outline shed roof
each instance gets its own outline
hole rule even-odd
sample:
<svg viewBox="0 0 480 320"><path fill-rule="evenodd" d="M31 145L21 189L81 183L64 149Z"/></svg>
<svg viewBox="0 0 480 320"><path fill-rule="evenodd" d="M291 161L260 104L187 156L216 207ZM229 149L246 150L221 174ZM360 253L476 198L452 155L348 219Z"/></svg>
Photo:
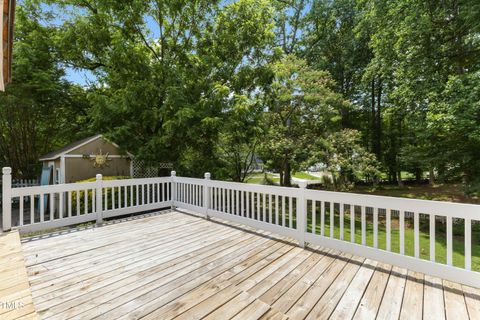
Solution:
<svg viewBox="0 0 480 320"><path fill-rule="evenodd" d="M102 138L112 144L116 147L118 148L120 147L116 144L103 137L103 135L99 134L97 135L88 137L71 143L66 145L63 147L57 150L48 153L40 157L39 161L55 160L56 159L63 155L72 151L80 147L96 140L100 138ZM131 156L133 155L127 152L128 155Z"/></svg>

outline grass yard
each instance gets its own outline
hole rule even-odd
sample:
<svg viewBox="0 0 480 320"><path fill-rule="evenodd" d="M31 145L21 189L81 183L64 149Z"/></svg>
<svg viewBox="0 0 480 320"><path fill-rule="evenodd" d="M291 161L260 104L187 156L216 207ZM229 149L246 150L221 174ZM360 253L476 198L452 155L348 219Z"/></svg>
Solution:
<svg viewBox="0 0 480 320"><path fill-rule="evenodd" d="M253 173L247 178L245 182L247 183L254 184L264 184L265 174L266 173ZM297 172L293 174L294 179L295 178L307 180L321 180L321 178L309 174L305 172ZM280 180L278 176L274 176L273 174L267 173L267 175L268 179L269 179L275 183L279 183Z"/></svg>
<svg viewBox="0 0 480 320"><path fill-rule="evenodd" d="M321 180L321 178L319 177L314 176L309 174L310 173L302 172L297 172L293 174L293 177L300 179L311 180Z"/></svg>
<svg viewBox="0 0 480 320"><path fill-rule="evenodd" d="M480 204L479 199L466 197L458 184L444 184L431 186L427 185L410 185L402 187L394 185L384 185L375 189L370 186L358 186L349 192L356 193L431 200ZM453 266L464 268L464 225L462 220L453 223ZM429 215L420 215L419 233L420 245L420 258L430 260ZM441 221L437 221L435 239L435 260L440 263L446 263L446 225ZM472 221L472 269L480 272L480 216L478 221ZM414 256L414 240L413 217L405 216L405 255ZM399 217L392 214L391 229L391 252L400 252ZM378 243L380 249L386 249L386 228L385 213L379 212ZM373 215L367 211L367 231L366 242L367 246L373 246ZM350 223L351 216L346 209L344 217L344 240L350 241L351 234ZM337 203L334 212L334 238L340 239L340 225L339 208ZM355 243L361 243L361 227L360 212L355 213ZM328 203L324 219L324 235L330 236L330 217ZM317 204L316 224L315 228L316 234L321 234L321 219L319 207ZM259 173L249 178L248 183L262 183L264 179L264 173ZM311 202L309 206L308 231L313 232ZM318 179L306 173L298 173L294 176L304 179L311 177ZM286 227L290 224L288 214L285 219ZM295 227L296 222L293 217L291 226ZM285 206L288 213L288 201ZM274 180L273 176L269 174L269 178Z"/></svg>
<svg viewBox="0 0 480 320"><path fill-rule="evenodd" d="M383 185L377 188L373 188L370 186L357 186L349 192L365 194L411 198L427 200L444 201L467 203L480 204L480 199L477 197L467 197L463 192L459 184L442 184L434 185L423 184L419 185L407 185L403 187L400 187L396 185Z"/></svg>
<svg viewBox="0 0 480 320"><path fill-rule="evenodd" d="M463 220L453 224L453 240L452 244L453 252L453 266L464 268L464 229ZM437 221L435 231L435 260L440 263L446 263L446 225L440 221ZM429 216L420 215L419 233L420 245L420 257L426 260L430 259ZM472 223L472 270L480 271L480 221L475 224ZM405 255L414 256L414 240L413 217L411 218L405 218L405 234L404 238L405 246ZM392 215L391 230L391 252L400 253L399 220L397 216ZM378 239L378 244L380 249L386 249L386 224L385 215L380 213L379 216ZM366 245L373 247L373 215L367 213L366 238ZM350 241L351 237L351 228L350 230L351 216L347 211L344 215L344 240ZM355 217L355 243L361 244L361 227L360 212L356 212ZM336 212L334 216L334 238L340 239L340 215ZM323 235L330 236L330 214L326 211L324 220L325 226ZM317 211L316 222L316 233L321 235L321 219L320 212ZM308 231L312 233L312 215L308 219Z"/></svg>
<svg viewBox="0 0 480 320"><path fill-rule="evenodd" d="M251 184L264 184L265 182L265 173L253 173L247 178L245 182ZM274 176L273 174L267 173L267 177L272 181L276 183L279 183L279 178Z"/></svg>

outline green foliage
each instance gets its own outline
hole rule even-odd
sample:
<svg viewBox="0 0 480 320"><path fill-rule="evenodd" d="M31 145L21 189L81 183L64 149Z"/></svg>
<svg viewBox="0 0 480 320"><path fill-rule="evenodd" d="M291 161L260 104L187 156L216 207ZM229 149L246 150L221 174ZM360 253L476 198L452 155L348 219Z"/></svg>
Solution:
<svg viewBox="0 0 480 320"><path fill-rule="evenodd" d="M0 98L0 163L12 165L18 177L35 175L38 155L93 132L103 133L146 162L173 162L179 174L199 177L208 170L217 178L244 182L253 169L253 161L259 154L267 167L279 172L281 185L291 185L291 172L302 171L307 163L325 165L332 171L336 188L349 188L356 180L376 181L381 168L384 179L401 184L402 171L419 179L428 171L431 182L460 181L470 196L480 190L479 112L480 88L480 5L474 0L421 1L337 0L261 0L139 1L30 0L19 3L16 22L13 83ZM87 90L64 81L64 66L93 72L97 79Z"/></svg>
<svg viewBox="0 0 480 320"><path fill-rule="evenodd" d="M13 169L14 178L32 178L37 177L40 171L40 164L37 159L42 155L60 146L86 134L84 127L85 121L85 114L89 108L89 104L85 100L85 92L80 88L67 82L64 78L64 73L52 48L52 39L53 29L43 25L42 21L50 19L47 15L42 14L40 7L27 1L17 8L15 23L15 42L13 54L13 83L7 86L6 92L0 94L0 165L10 165Z"/></svg>
<svg viewBox="0 0 480 320"><path fill-rule="evenodd" d="M332 185L335 190L345 190L353 188L356 181L362 179L368 180L376 182L380 174L378 162L373 154L369 152L360 144L361 136L358 131L350 129L346 129L334 133L323 139L318 139L315 143L310 162L315 163L321 162L325 166L325 170L331 174L331 181ZM329 180L323 181L329 184Z"/></svg>
<svg viewBox="0 0 480 320"><path fill-rule="evenodd" d="M332 91L333 82L328 73L324 71L318 71L311 68L302 60L292 55L288 55L278 62L274 63L272 67L274 78L265 98L265 102L269 111L265 114L266 132L265 137L262 141L261 152L262 159L266 160L269 167L277 169L280 173L280 184L289 186L291 182L291 171L299 168L300 163L307 159L309 151L309 142L333 129L338 121L339 107L347 104L340 95Z"/></svg>

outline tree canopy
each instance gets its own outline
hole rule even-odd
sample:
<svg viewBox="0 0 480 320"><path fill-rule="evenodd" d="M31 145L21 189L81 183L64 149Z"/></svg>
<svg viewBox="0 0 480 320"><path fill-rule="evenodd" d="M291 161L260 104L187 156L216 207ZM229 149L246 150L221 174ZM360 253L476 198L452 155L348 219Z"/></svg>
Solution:
<svg viewBox="0 0 480 320"><path fill-rule="evenodd" d="M209 170L216 178L244 181L260 158L268 169L279 172L282 185L291 185L291 172L318 164L333 174L337 188L346 188L357 181L377 181L381 178L392 183L402 183L402 173L409 172L419 181L461 181L467 193L480 192L480 89L480 4L474 0L423 1L417 0L287 0L190 1L26 0L18 6L12 85L0 97L0 145L3 162L15 166L17 175L34 175L36 158L41 153L75 138L96 132L105 134L146 162L172 162L180 174L198 176ZM90 85L82 87L66 81L64 67L91 72L96 78Z"/></svg>

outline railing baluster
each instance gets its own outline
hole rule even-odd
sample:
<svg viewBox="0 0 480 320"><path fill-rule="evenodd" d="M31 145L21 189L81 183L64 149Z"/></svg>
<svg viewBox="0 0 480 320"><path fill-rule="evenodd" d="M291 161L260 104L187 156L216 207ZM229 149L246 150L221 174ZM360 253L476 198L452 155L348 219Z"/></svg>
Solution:
<svg viewBox="0 0 480 320"><path fill-rule="evenodd" d="M54 201L55 201L54 197L54 193L53 192L49 194L50 202L49 200L50 210L50 215L49 220L52 221L53 221L54 217L55 204Z"/></svg>
<svg viewBox="0 0 480 320"><path fill-rule="evenodd" d="M247 218L250 218L250 209L252 205L251 206L250 199L250 191L245 191L245 207L246 211L245 213Z"/></svg>
<svg viewBox="0 0 480 320"><path fill-rule="evenodd" d="M355 205L350 205L350 231L351 233L350 238L350 242L355 243Z"/></svg>
<svg viewBox="0 0 480 320"><path fill-rule="evenodd" d="M263 193L263 199L262 203L263 213L263 221L266 222L266 195L267 194Z"/></svg>
<svg viewBox="0 0 480 320"><path fill-rule="evenodd" d="M419 258L420 254L420 247L419 228L419 212L414 212L414 256L417 258Z"/></svg>
<svg viewBox="0 0 480 320"><path fill-rule="evenodd" d="M127 198L128 198L127 195L127 186L125 186L123 187L124 191L124 207L126 208L128 207Z"/></svg>
<svg viewBox="0 0 480 320"><path fill-rule="evenodd" d="M129 187L130 200L129 203L129 207L133 207L134 205L133 189L134 187L135 186L131 185ZM107 204L106 203L105 204L104 203L105 209ZM106 190L105 188L104 190Z"/></svg>
<svg viewBox="0 0 480 320"><path fill-rule="evenodd" d="M269 205L269 209L268 211L269 213L268 218L269 216L268 221L269 223L273 223L272 220L272 194L269 194L269 201L268 199Z"/></svg>
<svg viewBox="0 0 480 320"><path fill-rule="evenodd" d="M286 205L285 196L282 196L282 226L285 227L286 225L286 213L285 209Z"/></svg>
<svg viewBox="0 0 480 320"><path fill-rule="evenodd" d="M173 183L169 182L165 184L166 188L166 195L167 199L166 200L170 201L172 197L171 196L171 189L170 191L172 184Z"/></svg>
<svg viewBox="0 0 480 320"><path fill-rule="evenodd" d="M64 217L64 192L60 192L59 195L59 219L63 219Z"/></svg>
<svg viewBox="0 0 480 320"><path fill-rule="evenodd" d="M361 233L362 233L361 237L361 241L362 245L366 245L366 208L365 206L361 206Z"/></svg>
<svg viewBox="0 0 480 320"><path fill-rule="evenodd" d="M256 193L257 210L256 214L256 218L257 220L261 220L261 195L258 191L258 193Z"/></svg>
<svg viewBox="0 0 480 320"><path fill-rule="evenodd" d="M44 222L44 217L45 211L44 213L45 209L44 202L45 194L41 193L40 196L40 222Z"/></svg>
<svg viewBox="0 0 480 320"><path fill-rule="evenodd" d="M452 218L453 217L449 216L447 218L447 242L447 265L451 266L453 264L452 261Z"/></svg>
<svg viewBox="0 0 480 320"><path fill-rule="evenodd" d="M431 262L435 262L436 259L435 256L436 243L435 238L435 225L436 219L434 214L430 214L429 221L429 230L430 250L430 260Z"/></svg>
<svg viewBox="0 0 480 320"><path fill-rule="evenodd" d="M387 251L391 251L391 209L386 209L386 249Z"/></svg>
<svg viewBox="0 0 480 320"><path fill-rule="evenodd" d="M325 201L321 201L320 204L321 208L320 225L320 232L321 236L324 236L325 222L325 217L326 203Z"/></svg>
<svg viewBox="0 0 480 320"><path fill-rule="evenodd" d="M280 224L279 221L279 196L277 195L275 195L275 224L279 225Z"/></svg>
<svg viewBox="0 0 480 320"><path fill-rule="evenodd" d="M312 233L315 234L316 234L316 200L312 200Z"/></svg>
<svg viewBox="0 0 480 320"><path fill-rule="evenodd" d="M471 247L472 243L471 234L471 219L466 219L464 220L465 230L465 239L464 237L465 243L465 269L470 270L471 270Z"/></svg>
<svg viewBox="0 0 480 320"><path fill-rule="evenodd" d="M35 201L35 197L32 193L32 195L30 195L30 224L36 223L35 222L35 212L34 207Z"/></svg>
<svg viewBox="0 0 480 320"><path fill-rule="evenodd" d="M340 208L340 240L344 240L344 204L342 203L339 204Z"/></svg>
<svg viewBox="0 0 480 320"><path fill-rule="evenodd" d="M405 227L404 229L405 223L405 214L404 210L400 210L399 215L399 227L400 245L400 254L403 255L404 255L405 251L404 236L405 238Z"/></svg>
<svg viewBox="0 0 480 320"><path fill-rule="evenodd" d="M104 188L103 190L104 196L104 211L109 210L108 203L108 188Z"/></svg>
<svg viewBox="0 0 480 320"><path fill-rule="evenodd" d="M378 217L379 211L377 207L376 207L374 208L373 209L373 223L374 233L373 238L374 244L374 248L378 248Z"/></svg>
<svg viewBox="0 0 480 320"><path fill-rule="evenodd" d="M330 238L333 238L334 236L334 203L332 200L330 203Z"/></svg>
<svg viewBox="0 0 480 320"><path fill-rule="evenodd" d="M80 194L81 196L80 190L77 190L76 193L77 210L76 214L78 217L81 213L80 198Z"/></svg>
<svg viewBox="0 0 480 320"><path fill-rule="evenodd" d="M225 189L223 188L221 188L221 210L222 212L226 212L225 207Z"/></svg>
<svg viewBox="0 0 480 320"><path fill-rule="evenodd" d="M240 215L243 217L245 217L245 192L241 191L240 192Z"/></svg>
<svg viewBox="0 0 480 320"><path fill-rule="evenodd" d="M88 214L88 189L85 189L84 192L84 213L87 214Z"/></svg>
<svg viewBox="0 0 480 320"><path fill-rule="evenodd" d="M230 198L231 194L230 193L230 189L226 189L227 195L227 213L231 214L231 209L230 204L231 200Z"/></svg>
<svg viewBox="0 0 480 320"><path fill-rule="evenodd" d="M70 191L68 191L67 198L67 203L68 217L71 217L72 215L72 192Z"/></svg>
<svg viewBox="0 0 480 320"><path fill-rule="evenodd" d="M92 210L91 213L95 213L95 189L92 189L92 201L90 203L92 204L92 208L91 206Z"/></svg>
<svg viewBox="0 0 480 320"><path fill-rule="evenodd" d="M121 203L122 205L121 198L121 185L120 187L119 185L117 194L118 200L118 208L120 209L122 207Z"/></svg>
<svg viewBox="0 0 480 320"><path fill-rule="evenodd" d="M293 197L289 197L289 227L292 228L293 228Z"/></svg>
<svg viewBox="0 0 480 320"><path fill-rule="evenodd" d="M255 210L255 194L256 196L255 192L251 192L251 196L252 196L250 204L251 206L251 213L250 211L251 215L250 218L255 219L256 219Z"/></svg>
<svg viewBox="0 0 480 320"><path fill-rule="evenodd" d="M19 203L19 226L23 226L24 224L24 197L22 196L20 196Z"/></svg>
<svg viewBox="0 0 480 320"><path fill-rule="evenodd" d="M115 208L115 187L112 187L111 190L112 206L112 210L116 209Z"/></svg>

